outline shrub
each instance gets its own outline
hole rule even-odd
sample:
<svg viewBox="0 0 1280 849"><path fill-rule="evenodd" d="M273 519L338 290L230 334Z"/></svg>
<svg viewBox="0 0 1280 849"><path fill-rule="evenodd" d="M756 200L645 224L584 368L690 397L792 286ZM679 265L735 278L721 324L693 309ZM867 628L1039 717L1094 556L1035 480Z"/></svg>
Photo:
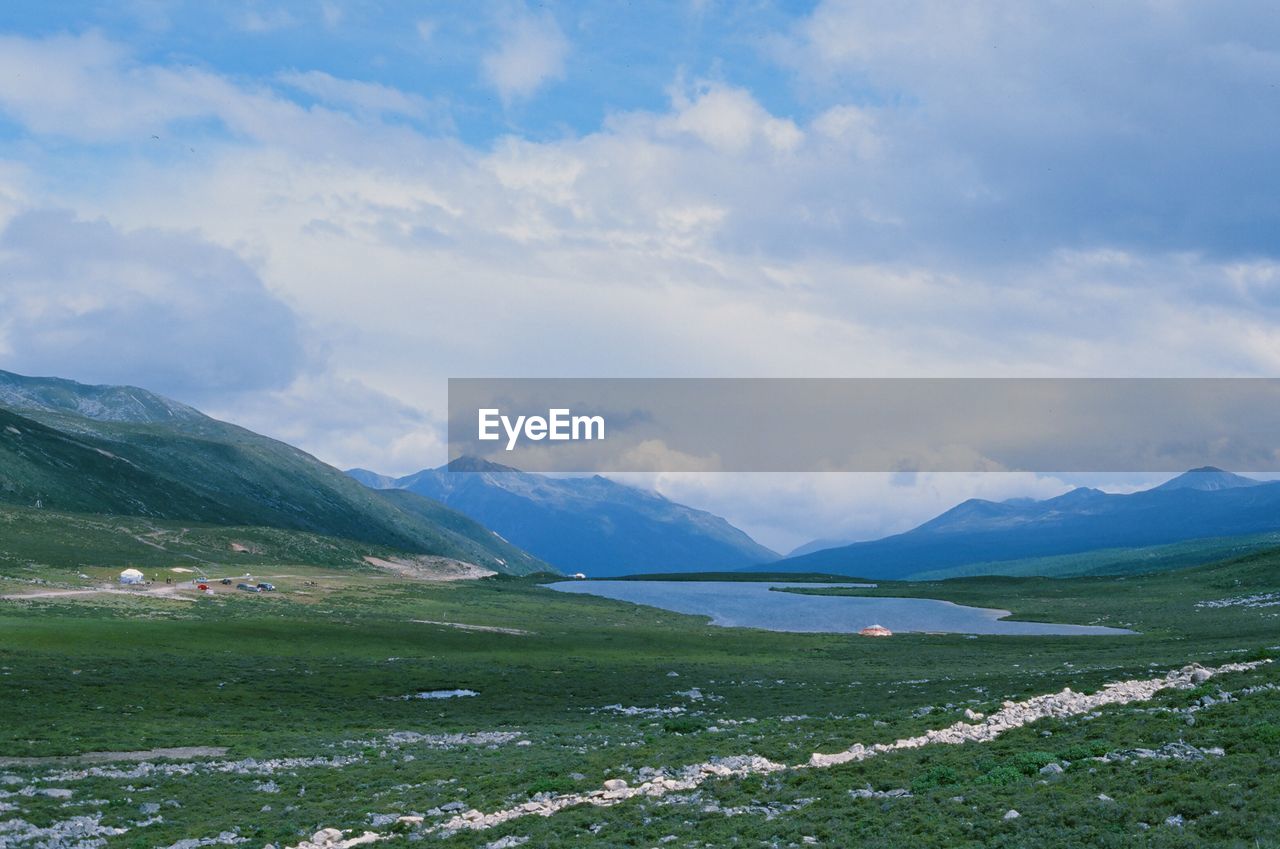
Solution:
<svg viewBox="0 0 1280 849"><path fill-rule="evenodd" d="M1058 759L1053 753L1035 750L1017 753L1012 760L1013 767L1026 775L1033 775L1041 768Z"/></svg>
<svg viewBox="0 0 1280 849"><path fill-rule="evenodd" d="M662 725L663 731L667 733L687 734L703 730L704 726L699 720L688 718L673 718L664 721Z"/></svg>
<svg viewBox="0 0 1280 849"><path fill-rule="evenodd" d="M1058 757L1064 760L1071 761L1083 760L1093 757L1099 757L1106 754L1111 748L1107 741L1099 740L1091 740L1067 746L1058 752Z"/></svg>
<svg viewBox="0 0 1280 849"><path fill-rule="evenodd" d="M1251 732L1251 736L1259 742L1269 745L1274 745L1280 742L1280 726L1274 723L1264 722L1254 725Z"/></svg>
<svg viewBox="0 0 1280 849"><path fill-rule="evenodd" d="M960 774L953 768L943 765L935 765L913 779L911 787L913 793L922 793L940 786L957 784L960 780Z"/></svg>
<svg viewBox="0 0 1280 849"><path fill-rule="evenodd" d="M976 783L998 786L1005 786L1022 781L1024 777L1023 773L1015 767L1005 765L996 767L978 778Z"/></svg>

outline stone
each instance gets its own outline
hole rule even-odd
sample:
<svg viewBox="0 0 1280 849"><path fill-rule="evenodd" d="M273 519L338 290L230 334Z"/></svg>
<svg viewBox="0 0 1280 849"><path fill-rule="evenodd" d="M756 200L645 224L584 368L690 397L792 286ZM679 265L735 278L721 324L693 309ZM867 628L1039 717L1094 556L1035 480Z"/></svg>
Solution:
<svg viewBox="0 0 1280 849"><path fill-rule="evenodd" d="M628 786L627 782L624 779L608 779L604 782L603 786L606 791L616 792L617 791L626 790Z"/></svg>
<svg viewBox="0 0 1280 849"><path fill-rule="evenodd" d="M1020 818L1020 813L1014 809L1009 809L1003 816L1002 820L1008 821Z"/></svg>
<svg viewBox="0 0 1280 849"><path fill-rule="evenodd" d="M335 828L324 828L312 835L311 842L319 846L327 846L338 842L342 840L342 832Z"/></svg>

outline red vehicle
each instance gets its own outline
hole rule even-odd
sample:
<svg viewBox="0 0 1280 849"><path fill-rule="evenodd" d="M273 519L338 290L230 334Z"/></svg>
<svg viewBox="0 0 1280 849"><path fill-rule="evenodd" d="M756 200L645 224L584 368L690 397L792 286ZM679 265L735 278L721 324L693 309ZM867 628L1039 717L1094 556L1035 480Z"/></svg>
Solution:
<svg viewBox="0 0 1280 849"><path fill-rule="evenodd" d="M200 583L197 587L198 590L203 591L209 591L209 586L205 583Z"/></svg>

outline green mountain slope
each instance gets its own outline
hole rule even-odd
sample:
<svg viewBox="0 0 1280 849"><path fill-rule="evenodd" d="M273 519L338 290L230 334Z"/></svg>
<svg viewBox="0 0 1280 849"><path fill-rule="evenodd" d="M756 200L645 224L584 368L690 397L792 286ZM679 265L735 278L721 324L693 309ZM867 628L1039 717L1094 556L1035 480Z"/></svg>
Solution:
<svg viewBox="0 0 1280 849"><path fill-rule="evenodd" d="M206 416L193 409L133 388L84 387L68 381L21 378L3 372L0 399L21 409L0 409L0 502L70 512L108 514L289 529L364 542L405 552L453 557L504 572L523 573L546 569L544 564L464 516L419 496L416 501L383 496L296 448Z"/></svg>
<svg viewBox="0 0 1280 849"><path fill-rule="evenodd" d="M64 512L0 504L0 576L27 575L26 567L50 567L61 570L100 567L118 569L128 566L149 569L184 566L209 574L239 574L237 570L268 565L289 566L304 565L370 569L366 556L394 559L401 552L356 541L278 528L208 524L146 517Z"/></svg>

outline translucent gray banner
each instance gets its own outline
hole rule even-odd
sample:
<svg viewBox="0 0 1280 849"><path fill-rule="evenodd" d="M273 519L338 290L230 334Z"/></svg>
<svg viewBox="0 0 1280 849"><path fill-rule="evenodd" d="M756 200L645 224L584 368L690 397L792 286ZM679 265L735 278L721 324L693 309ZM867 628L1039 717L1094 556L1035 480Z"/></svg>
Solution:
<svg viewBox="0 0 1280 849"><path fill-rule="evenodd" d="M1129 379L565 379L467 378L449 380L449 458L474 457L523 470L554 472L653 472L672 471L795 472L1031 471L1040 472L1178 472L1205 465L1258 472L1280 471L1280 378Z"/></svg>

